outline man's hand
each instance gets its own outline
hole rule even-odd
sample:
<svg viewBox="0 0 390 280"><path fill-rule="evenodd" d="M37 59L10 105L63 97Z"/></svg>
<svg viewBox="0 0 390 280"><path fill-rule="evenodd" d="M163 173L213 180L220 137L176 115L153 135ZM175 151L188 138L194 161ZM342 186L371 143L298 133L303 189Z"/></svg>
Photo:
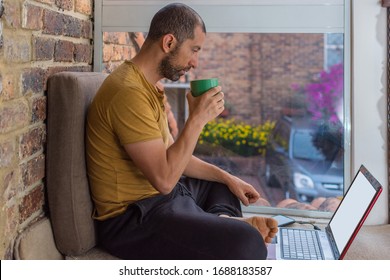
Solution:
<svg viewBox="0 0 390 280"><path fill-rule="evenodd" d="M203 126L208 122L216 118L224 109L224 94L221 90L220 85L209 90L202 95L194 98L190 92L187 93L187 98L189 109L189 114L188 121L192 119L196 119L196 120L201 122L202 126Z"/></svg>
<svg viewBox="0 0 390 280"><path fill-rule="evenodd" d="M231 192L236 195L241 202L246 206L255 202L260 198L260 195L253 186L247 183L239 178L235 176L231 176L231 177L227 185Z"/></svg>

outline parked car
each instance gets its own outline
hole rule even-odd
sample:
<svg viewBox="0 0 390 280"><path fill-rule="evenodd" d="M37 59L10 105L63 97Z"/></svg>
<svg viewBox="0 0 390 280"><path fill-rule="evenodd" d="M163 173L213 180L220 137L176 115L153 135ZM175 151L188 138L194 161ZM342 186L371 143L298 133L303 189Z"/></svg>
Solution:
<svg viewBox="0 0 390 280"><path fill-rule="evenodd" d="M275 128L270 135L266 149L265 164L265 179L269 187L280 187L284 192L286 198L294 198L301 202L309 202L317 197L337 197L343 195L343 178L344 168L343 161L342 128L341 124L335 125L331 127L317 124L308 118L298 118L282 117L276 124Z"/></svg>

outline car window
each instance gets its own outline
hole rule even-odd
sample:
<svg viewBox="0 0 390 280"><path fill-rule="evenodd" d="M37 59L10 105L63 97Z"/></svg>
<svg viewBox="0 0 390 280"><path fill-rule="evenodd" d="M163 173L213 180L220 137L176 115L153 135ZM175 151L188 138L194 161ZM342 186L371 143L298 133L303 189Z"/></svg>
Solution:
<svg viewBox="0 0 390 280"><path fill-rule="evenodd" d="M292 154L293 158L299 159L312 160L318 161L319 160L323 160L325 159L325 155L314 145L313 136L313 132L311 131L297 131L293 133L292 142Z"/></svg>

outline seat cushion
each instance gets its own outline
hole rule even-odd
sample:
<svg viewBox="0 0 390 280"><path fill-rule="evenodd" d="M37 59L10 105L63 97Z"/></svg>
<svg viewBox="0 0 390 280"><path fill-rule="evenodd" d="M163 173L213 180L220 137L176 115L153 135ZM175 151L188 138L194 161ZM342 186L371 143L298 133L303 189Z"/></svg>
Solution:
<svg viewBox="0 0 390 280"><path fill-rule="evenodd" d="M49 77L48 84L47 147L46 170L46 181L50 219L53 227L54 238L58 249L63 255L77 255L85 253L96 245L94 222L91 217L92 211L92 205L87 176L85 156L85 122L87 110L95 94L107 75L102 73L84 72L62 72Z"/></svg>
<svg viewBox="0 0 390 280"><path fill-rule="evenodd" d="M390 224L383 225L377 225L363 226L357 235L351 246L346 254L345 259L350 260L390 260Z"/></svg>
<svg viewBox="0 0 390 280"><path fill-rule="evenodd" d="M64 258L67 260L120 260L120 259L110 254L103 250L98 247L95 247L83 254L75 256L76 255L69 255Z"/></svg>
<svg viewBox="0 0 390 280"><path fill-rule="evenodd" d="M54 241L52 229L50 221L48 218L44 218L29 226L29 227L19 234L15 242L14 256L16 260L61 260L65 258L57 249Z"/></svg>

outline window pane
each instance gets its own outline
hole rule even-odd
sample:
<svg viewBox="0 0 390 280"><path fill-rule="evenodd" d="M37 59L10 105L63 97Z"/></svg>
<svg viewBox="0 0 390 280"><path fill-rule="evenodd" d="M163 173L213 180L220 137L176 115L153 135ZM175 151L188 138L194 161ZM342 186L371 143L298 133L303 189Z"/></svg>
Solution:
<svg viewBox="0 0 390 280"><path fill-rule="evenodd" d="M256 187L265 200L261 200L254 206L263 206L292 207L333 211L339 202L337 198L342 196L344 162L343 137L343 86L344 82L343 65L343 34L305 34L235 33L208 33L205 44L201 52L198 67L191 71L178 82L163 81L168 100L179 130L183 127L187 115L185 94L189 89L189 81L198 78L217 77L225 94L225 111L215 120L207 124L200 137L195 152L197 156L222 167L242 178ZM109 73L127 57L110 50L123 49L133 40L147 37L146 33L105 33L105 68ZM138 51L139 45L135 45L124 53L132 56ZM333 197L326 209L318 204L328 197ZM287 199L294 199L300 203L286 205Z"/></svg>
<svg viewBox="0 0 390 280"><path fill-rule="evenodd" d="M343 193L343 176L344 172L343 149L343 91L344 85L343 62L343 34L318 34L220 33L209 33L199 59L199 66L190 75L189 79L213 77L217 77L225 95L226 107L220 117L206 126L199 139L196 151L197 156L214 163L226 169L254 185L271 206L279 206L284 199L291 198L301 203L299 207L329 211L333 211L334 207L322 209L316 202L324 200L329 197L338 199ZM258 205L267 205L262 200Z"/></svg>

